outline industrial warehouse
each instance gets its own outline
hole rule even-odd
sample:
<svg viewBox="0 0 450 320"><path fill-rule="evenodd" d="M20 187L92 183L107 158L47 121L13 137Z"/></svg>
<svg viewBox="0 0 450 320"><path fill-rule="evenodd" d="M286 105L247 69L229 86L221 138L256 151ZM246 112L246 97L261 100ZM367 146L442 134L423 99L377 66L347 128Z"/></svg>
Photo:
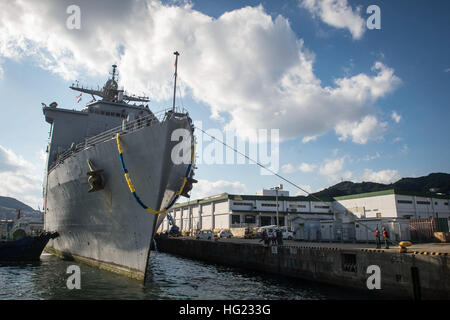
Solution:
<svg viewBox="0 0 450 320"><path fill-rule="evenodd" d="M449 228L450 209L448 196L435 194L431 197L424 195L399 193L392 189L382 191L335 197L329 201L320 201L311 197L299 196L289 196L289 191L282 190L282 186L279 190L265 189L258 191L256 195L240 195L224 193L175 205L169 212L181 232L186 235L193 235L202 230L211 230L216 233L227 228L237 237L243 237L248 230L269 225L287 226L294 234L296 240L313 241L374 241L373 230L384 228L390 231L391 239L397 241L407 240L426 241L432 240L435 232L448 232ZM163 232L170 230L170 222L165 218L158 231Z"/></svg>

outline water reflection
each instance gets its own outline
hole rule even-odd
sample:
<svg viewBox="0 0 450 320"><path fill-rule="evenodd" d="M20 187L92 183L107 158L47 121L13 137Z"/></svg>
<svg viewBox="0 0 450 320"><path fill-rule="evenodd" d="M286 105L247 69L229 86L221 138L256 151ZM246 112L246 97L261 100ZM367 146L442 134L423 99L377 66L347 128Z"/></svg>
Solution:
<svg viewBox="0 0 450 320"><path fill-rule="evenodd" d="M312 299L361 299L366 298L359 293L335 287L251 272L239 269L204 263L158 252L152 252L149 273L145 284L139 281L72 261L63 260L48 254L43 254L39 263L0 264L0 299L212 299L217 300L240 299L293 299L297 300ZM81 290L68 290L66 284L67 279L70 275L66 273L67 267L72 264L80 265L81 272Z"/></svg>

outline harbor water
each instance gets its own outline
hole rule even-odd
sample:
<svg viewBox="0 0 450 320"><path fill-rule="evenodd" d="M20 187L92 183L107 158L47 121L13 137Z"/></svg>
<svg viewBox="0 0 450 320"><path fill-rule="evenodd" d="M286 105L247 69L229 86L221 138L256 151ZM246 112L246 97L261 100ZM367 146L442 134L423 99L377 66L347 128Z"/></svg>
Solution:
<svg viewBox="0 0 450 320"><path fill-rule="evenodd" d="M360 293L351 290L260 273L252 272L241 269L209 264L159 252L152 252L151 257L150 274L145 284L129 278L72 261L63 260L46 253L42 254L40 261L32 263L0 263L0 299L144 299L149 299L153 300L168 299L244 300L248 299L257 300L299 300L356 299L368 299ZM67 273L67 267L75 264L80 267L81 275L81 289L68 289L66 282L71 275Z"/></svg>

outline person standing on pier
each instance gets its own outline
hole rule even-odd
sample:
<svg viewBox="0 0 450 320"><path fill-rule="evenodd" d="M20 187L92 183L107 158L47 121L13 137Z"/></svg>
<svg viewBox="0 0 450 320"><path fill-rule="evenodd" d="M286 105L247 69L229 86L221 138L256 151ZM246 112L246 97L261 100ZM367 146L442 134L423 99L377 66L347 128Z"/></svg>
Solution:
<svg viewBox="0 0 450 320"><path fill-rule="evenodd" d="M269 240L268 235L266 230L264 230L261 235L261 240L258 242L264 241L264 245L267 246L269 245Z"/></svg>
<svg viewBox="0 0 450 320"><path fill-rule="evenodd" d="M282 232L279 228L276 232L276 236L278 245L283 245L283 237Z"/></svg>
<svg viewBox="0 0 450 320"><path fill-rule="evenodd" d="M385 243L385 248L388 249L389 249L389 233L387 229L383 228L383 232L382 232Z"/></svg>
<svg viewBox="0 0 450 320"><path fill-rule="evenodd" d="M380 237L380 233L378 229L379 228L376 228L375 233L376 248L379 249L381 248Z"/></svg>

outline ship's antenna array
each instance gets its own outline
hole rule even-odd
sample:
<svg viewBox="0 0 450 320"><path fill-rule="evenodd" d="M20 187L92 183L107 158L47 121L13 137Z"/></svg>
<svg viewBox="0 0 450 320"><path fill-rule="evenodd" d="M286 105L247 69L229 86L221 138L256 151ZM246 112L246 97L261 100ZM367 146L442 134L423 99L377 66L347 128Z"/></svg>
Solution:
<svg viewBox="0 0 450 320"><path fill-rule="evenodd" d="M316 199L316 200L323 201L323 200L305 190L296 184L280 175L269 168L263 165L257 161L244 154L233 147L220 140L204 131L203 129L196 127L195 128L201 131L205 134L212 138L212 139L217 141L237 153L243 156L252 162L263 168L276 176L281 179L292 185L302 191L306 193L307 195L312 197Z"/></svg>
<svg viewBox="0 0 450 320"><path fill-rule="evenodd" d="M173 112L175 111L175 107L176 89L177 71L177 63L179 54L178 51L175 51L174 54L176 57L175 62L175 66L174 83L174 88L173 101L173 105L172 110Z"/></svg>

